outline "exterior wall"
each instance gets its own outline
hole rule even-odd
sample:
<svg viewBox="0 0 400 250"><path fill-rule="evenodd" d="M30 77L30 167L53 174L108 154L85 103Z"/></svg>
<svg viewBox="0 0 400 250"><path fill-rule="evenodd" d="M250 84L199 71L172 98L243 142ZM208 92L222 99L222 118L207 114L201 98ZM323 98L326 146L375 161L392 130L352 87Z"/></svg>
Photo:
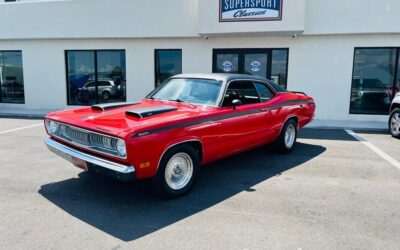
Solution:
<svg viewBox="0 0 400 250"><path fill-rule="evenodd" d="M314 35L339 34L369 34L400 33L400 17L398 13L400 9L400 1L390 0L371 1L361 0L283 0L283 16L281 21L225 23L218 23L219 0L171 0L167 1L131 0L114 0L110 1L94 0L58 0L56 1L41 1L14 3L3 3L0 7L0 39L8 39L97 38L143 38L166 37L199 37L199 34L203 35L224 36L228 34L256 34L291 35L295 34Z"/></svg>
<svg viewBox="0 0 400 250"><path fill-rule="evenodd" d="M266 21L236 22L219 22L219 0L201 0L199 7L199 33L204 35L217 36L229 34L246 33L252 33L261 34L259 33L271 34L290 35L302 33L305 28L305 0L284 0L283 5L282 14L283 16L281 21Z"/></svg>
<svg viewBox="0 0 400 250"><path fill-rule="evenodd" d="M400 8L400 1L396 0L321 0L306 0L305 35L342 34L367 34L396 33L400 33L400 15L398 15Z"/></svg>
<svg viewBox="0 0 400 250"><path fill-rule="evenodd" d="M0 39L6 39L77 38L126 38L149 37L189 37L198 36L197 28L198 24L198 0L172 0L168 1L128 0L114 0L110 1L94 0L60 0L58 1L46 1L15 3L5 3L0 6Z"/></svg>
<svg viewBox="0 0 400 250"><path fill-rule="evenodd" d="M25 104L21 105L13 104L0 104L0 108L19 108L41 110L51 110L67 108L65 60L64 51L76 49L126 49L127 85L127 101L134 101L139 100L154 88L154 49L173 48L182 48L183 54L183 73L199 72L210 73L212 69L212 48L289 48L288 85L289 90L303 91L313 96L318 104L317 119L326 120L361 120L386 121L387 116L350 115L349 110L354 48L359 47L390 46L400 46L400 35L370 35L356 36L301 36L296 38L288 37L239 37L211 38L207 40L202 38L160 39L101 39L79 40L28 40L0 41L0 50L22 50L24 71L25 89Z"/></svg>

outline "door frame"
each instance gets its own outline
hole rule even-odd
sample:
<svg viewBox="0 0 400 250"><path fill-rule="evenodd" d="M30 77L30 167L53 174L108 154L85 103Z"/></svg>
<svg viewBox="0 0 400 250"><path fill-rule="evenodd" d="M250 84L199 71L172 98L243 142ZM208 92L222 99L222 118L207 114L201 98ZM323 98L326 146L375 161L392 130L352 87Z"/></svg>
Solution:
<svg viewBox="0 0 400 250"><path fill-rule="evenodd" d="M265 77L267 79L271 79L272 71L272 52L275 50L286 50L287 54L286 63L287 61L286 70L286 76L288 75L289 61L289 48L213 48L212 68L212 72L215 73L217 72L217 54L238 54L238 64L239 74L244 74L244 70L245 66L244 64L245 60L245 54L263 54L263 53L267 54L267 73ZM286 81L285 86L288 85Z"/></svg>

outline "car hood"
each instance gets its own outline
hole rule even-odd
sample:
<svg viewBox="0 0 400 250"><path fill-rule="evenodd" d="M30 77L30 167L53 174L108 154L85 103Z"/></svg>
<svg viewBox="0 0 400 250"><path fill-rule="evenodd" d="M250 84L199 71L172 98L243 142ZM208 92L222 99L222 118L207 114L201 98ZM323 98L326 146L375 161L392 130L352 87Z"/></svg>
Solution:
<svg viewBox="0 0 400 250"><path fill-rule="evenodd" d="M201 105L197 106L185 103L181 103L166 101L151 100L145 99L138 103L132 105L105 110L96 110L90 107L61 111L51 113L45 117L47 118L78 127L106 134L123 138L134 132L157 127L164 124L173 124L211 113L216 108ZM147 114L141 117L136 113ZM150 112L164 110L163 112Z"/></svg>

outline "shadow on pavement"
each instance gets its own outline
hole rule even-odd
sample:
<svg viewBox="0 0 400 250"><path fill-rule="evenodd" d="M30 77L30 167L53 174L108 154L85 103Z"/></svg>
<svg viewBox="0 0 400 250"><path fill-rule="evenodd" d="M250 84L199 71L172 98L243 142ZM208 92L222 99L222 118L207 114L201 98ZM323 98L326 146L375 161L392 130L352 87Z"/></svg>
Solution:
<svg viewBox="0 0 400 250"><path fill-rule="evenodd" d="M369 134L386 135L390 135L390 133L388 129L386 130L365 130L359 129L361 130L352 130L356 133L361 134Z"/></svg>
<svg viewBox="0 0 400 250"><path fill-rule="evenodd" d="M307 129L303 129L299 131L299 138L301 139L305 139L326 140L330 140L349 141L357 141L354 137L348 134L345 130L341 129L317 129L309 128Z"/></svg>
<svg viewBox="0 0 400 250"><path fill-rule="evenodd" d="M124 241L131 241L147 235L204 210L221 202L241 192L257 192L254 186L286 171L299 166L323 153L326 149L322 146L298 143L296 148L291 154L283 155L272 153L264 147L234 156L202 167L199 177L195 186L189 194L181 198L173 200L164 200L153 194L149 181L126 184L116 182L91 174L81 173L78 178L69 179L59 182L46 184L41 187L39 193L51 202L73 216L91 225L104 232Z"/></svg>

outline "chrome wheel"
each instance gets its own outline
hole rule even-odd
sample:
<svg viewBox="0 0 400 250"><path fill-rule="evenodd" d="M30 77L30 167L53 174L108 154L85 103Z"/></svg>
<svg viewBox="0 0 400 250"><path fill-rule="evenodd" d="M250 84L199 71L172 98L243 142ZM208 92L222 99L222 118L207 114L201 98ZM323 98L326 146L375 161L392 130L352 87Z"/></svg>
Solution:
<svg viewBox="0 0 400 250"><path fill-rule="evenodd" d="M397 112L393 114L391 120L390 125L392 134L396 136L400 135L400 114Z"/></svg>
<svg viewBox="0 0 400 250"><path fill-rule="evenodd" d="M285 145L287 148L291 148L293 145L295 141L296 135L296 129L293 124L289 124L286 130L284 139Z"/></svg>
<svg viewBox="0 0 400 250"><path fill-rule="evenodd" d="M188 154L184 153L177 153L170 158L166 166L165 171L165 180L167 184L171 189L175 190L179 190L185 187L190 181L193 174L193 160Z"/></svg>

